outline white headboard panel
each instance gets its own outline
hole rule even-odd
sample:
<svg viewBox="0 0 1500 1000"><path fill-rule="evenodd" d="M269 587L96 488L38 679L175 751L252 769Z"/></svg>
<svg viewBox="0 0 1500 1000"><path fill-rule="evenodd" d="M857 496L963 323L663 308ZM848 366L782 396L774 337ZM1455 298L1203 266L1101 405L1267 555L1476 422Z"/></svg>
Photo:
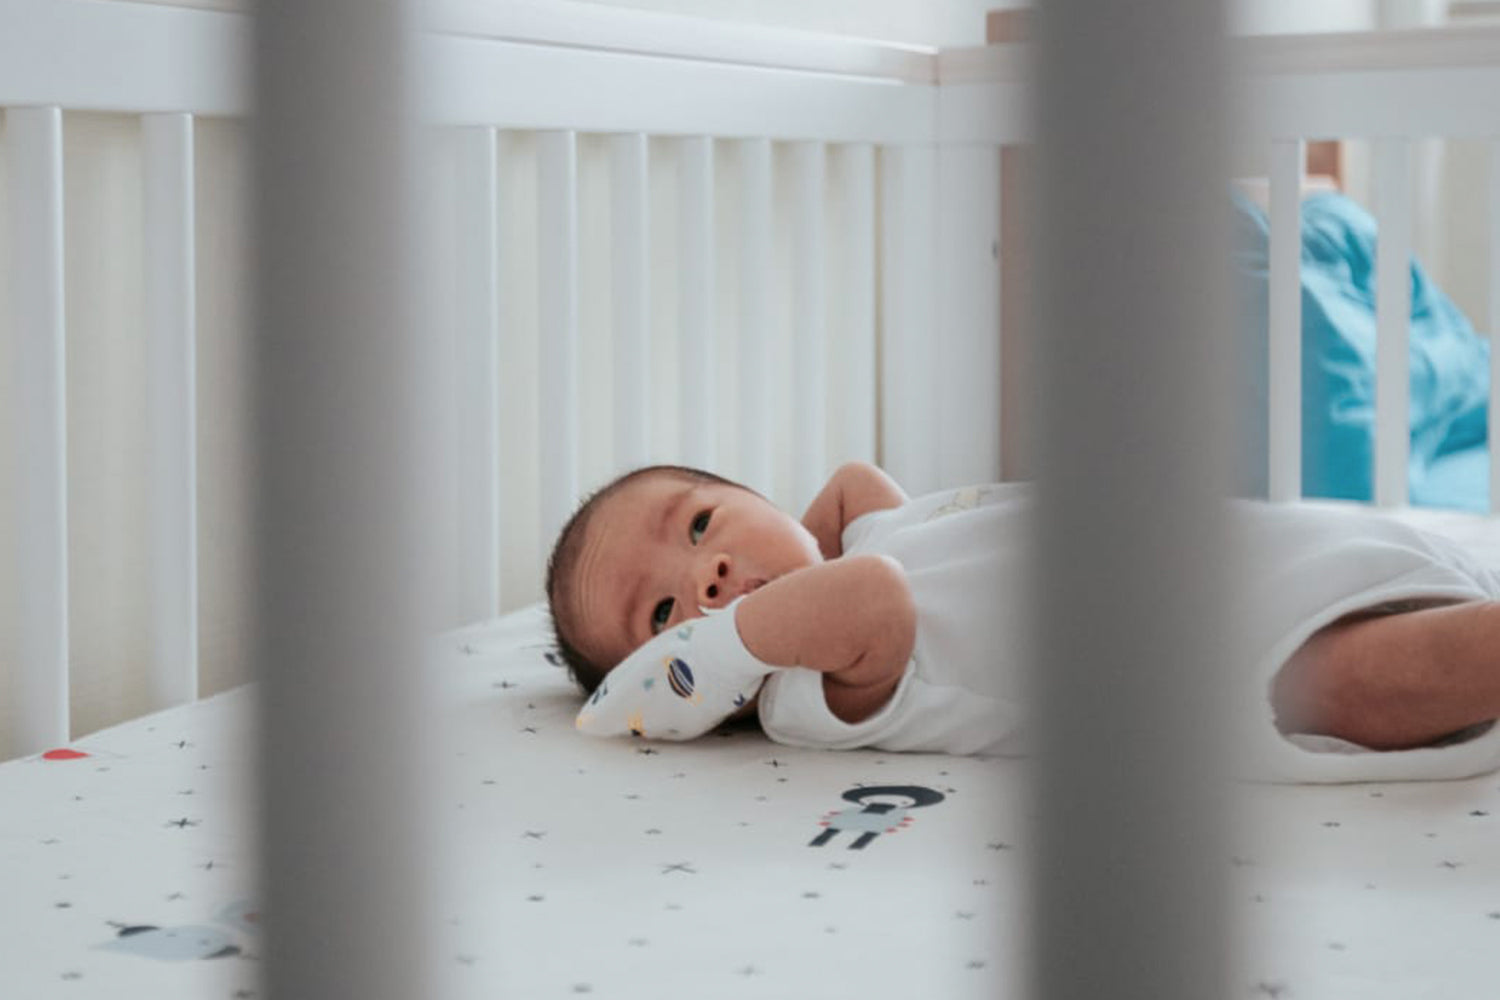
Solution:
<svg viewBox="0 0 1500 1000"><path fill-rule="evenodd" d="M878 460L877 152L873 146L476 130L451 149L455 187L442 202L448 233L436 255L447 310L463 319L462 328L501 336L467 335L458 343L465 383L457 426L464 442L461 535L483 538L492 517L487 492L499 491L499 607L536 599L539 569L552 539L580 496L624 469L658 461L699 465L751 484L790 510L805 506L832 468L845 460ZM489 612L488 581L481 574L469 580L469 619ZM494 189L480 193L474 171L494 143ZM492 241L486 217L473 211L490 199L497 205ZM570 165L576 183L559 185L555 162ZM936 342L912 338L918 365ZM493 435L482 416L492 408L500 413Z"/></svg>

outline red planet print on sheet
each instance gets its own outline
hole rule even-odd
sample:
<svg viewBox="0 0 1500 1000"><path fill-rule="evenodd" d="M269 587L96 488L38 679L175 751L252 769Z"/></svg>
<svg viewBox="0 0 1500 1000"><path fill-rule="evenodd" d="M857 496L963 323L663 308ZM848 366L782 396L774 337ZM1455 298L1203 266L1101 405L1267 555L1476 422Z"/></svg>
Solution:
<svg viewBox="0 0 1500 1000"><path fill-rule="evenodd" d="M46 752L41 755L43 759L56 761L67 760L73 760L87 758L89 754L71 749L67 748L58 748Z"/></svg>

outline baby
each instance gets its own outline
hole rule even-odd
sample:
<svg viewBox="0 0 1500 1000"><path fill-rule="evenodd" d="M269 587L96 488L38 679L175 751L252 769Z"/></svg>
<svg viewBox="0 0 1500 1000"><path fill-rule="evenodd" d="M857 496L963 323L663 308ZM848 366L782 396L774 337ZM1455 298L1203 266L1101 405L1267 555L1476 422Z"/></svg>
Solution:
<svg viewBox="0 0 1500 1000"><path fill-rule="evenodd" d="M657 465L624 475L594 494L564 527L548 564L547 595L560 651L591 701L578 720L584 731L689 738L727 717L754 714L772 740L800 746L1004 754L1026 753L1024 694L1028 609L1025 594L1030 487L1012 483L953 489L913 499L882 471L864 462L840 466L799 522L747 487L697 469ZM1500 766L1500 639L1500 578L1447 541L1374 514L1312 505L1235 503L1238 564L1249 583L1247 607L1236 612L1243 653L1226 655L1249 703L1237 758L1248 776L1293 781L1339 781L1464 776Z"/></svg>

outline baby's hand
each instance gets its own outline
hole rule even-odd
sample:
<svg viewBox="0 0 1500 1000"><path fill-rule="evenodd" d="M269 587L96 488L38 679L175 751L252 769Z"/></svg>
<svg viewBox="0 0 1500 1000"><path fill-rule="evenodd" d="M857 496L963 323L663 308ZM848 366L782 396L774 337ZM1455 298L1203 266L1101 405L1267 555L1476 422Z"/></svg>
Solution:
<svg viewBox="0 0 1500 1000"><path fill-rule="evenodd" d="M576 717L576 727L584 733L599 736L633 735L668 740L688 740L710 731L753 699L768 673L781 668L762 663L745 648L735 624L735 609L743 597L702 617L691 619L661 633L638 648L608 674Z"/></svg>

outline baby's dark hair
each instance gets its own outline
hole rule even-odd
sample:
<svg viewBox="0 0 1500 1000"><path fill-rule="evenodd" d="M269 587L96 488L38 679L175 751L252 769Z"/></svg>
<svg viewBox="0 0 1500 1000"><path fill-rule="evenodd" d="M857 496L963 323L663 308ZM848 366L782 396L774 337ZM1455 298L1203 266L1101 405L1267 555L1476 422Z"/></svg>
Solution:
<svg viewBox="0 0 1500 1000"><path fill-rule="evenodd" d="M586 498L561 530L548 561L545 586L550 616L558 650L571 676L586 694L592 694L614 664L598 663L582 652L575 643L576 623L573 619L574 577L589 521L602 503L635 481L650 475L668 475L692 482L715 483L748 490L744 485L700 469L675 465L653 465L636 469L616 478Z"/></svg>

